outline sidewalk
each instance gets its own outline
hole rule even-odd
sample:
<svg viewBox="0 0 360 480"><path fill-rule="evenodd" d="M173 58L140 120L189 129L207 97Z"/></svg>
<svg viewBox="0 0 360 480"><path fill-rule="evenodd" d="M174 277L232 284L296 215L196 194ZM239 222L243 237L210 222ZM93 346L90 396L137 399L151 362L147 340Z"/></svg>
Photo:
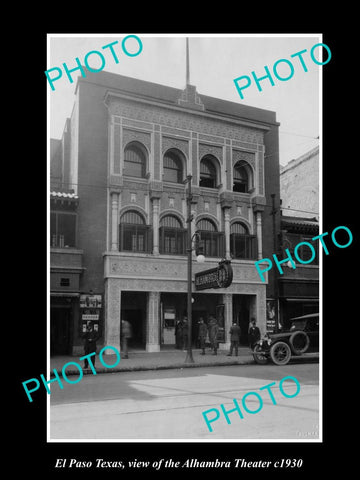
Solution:
<svg viewBox="0 0 360 480"><path fill-rule="evenodd" d="M97 354L95 363L96 373L107 373L132 371L151 370L182 368L189 368L215 366L252 364L255 363L251 351L248 347L239 347L239 356L227 356L229 350L218 350L217 355L213 355L210 349L206 349L206 355L201 355L201 349L193 349L193 355L194 363L185 363L187 352L174 349L151 353L137 350L133 351L129 350L129 359L123 359L113 368L106 368L100 361L98 354ZM50 357L50 374L54 377L53 368L60 372L68 362L78 363L81 367L84 374L93 374L91 368L84 370L84 361L78 359L84 355L74 356L58 356ZM110 366L117 363L117 358L115 354L113 355L104 355L102 360ZM74 365L69 365L65 370L66 375L79 375L79 369Z"/></svg>

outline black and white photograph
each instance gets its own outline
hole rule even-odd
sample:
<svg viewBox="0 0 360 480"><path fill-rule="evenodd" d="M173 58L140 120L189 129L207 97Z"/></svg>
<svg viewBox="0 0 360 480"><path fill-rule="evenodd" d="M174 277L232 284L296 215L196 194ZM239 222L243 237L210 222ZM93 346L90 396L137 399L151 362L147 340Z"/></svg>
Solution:
<svg viewBox="0 0 360 480"><path fill-rule="evenodd" d="M66 373L61 386L54 381L49 398L49 440L191 441L317 441L321 440L321 337L319 235L322 231L320 193L321 71L331 60L331 51L319 35L268 35L260 36L176 35L78 36L48 35L49 130L50 288L49 296L50 370Z"/></svg>
<svg viewBox="0 0 360 480"><path fill-rule="evenodd" d="M37 321L29 321L22 333L28 357L18 382L19 402L28 434L39 435L38 450L48 471L63 473L146 472L153 474L180 472L314 473L312 459L324 459L335 439L335 426L349 426L334 409L329 423L329 401L340 397L350 384L349 337L352 303L350 272L355 266L356 235L350 175L344 173L346 144L352 133L348 112L350 93L343 80L342 45L323 29L288 29L287 33L194 33L91 32L87 33L49 31L43 35L44 52L41 63L45 110L43 123L36 126L41 135L44 172L35 179L44 192L41 229L27 228L42 237L43 270L39 261Z"/></svg>

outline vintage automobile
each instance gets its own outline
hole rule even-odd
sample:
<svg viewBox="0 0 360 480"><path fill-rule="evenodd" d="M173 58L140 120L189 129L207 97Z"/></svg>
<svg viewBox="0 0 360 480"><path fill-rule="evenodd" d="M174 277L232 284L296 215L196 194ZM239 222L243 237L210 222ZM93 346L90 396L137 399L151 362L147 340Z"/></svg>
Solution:
<svg viewBox="0 0 360 480"><path fill-rule="evenodd" d="M278 333L273 333L267 334L254 345L253 352L254 360L259 364L266 364L270 358L275 365L285 365L289 362L292 355L297 356L307 353L313 352L318 352L319 346L319 313L314 313L290 319L291 325L289 330Z"/></svg>

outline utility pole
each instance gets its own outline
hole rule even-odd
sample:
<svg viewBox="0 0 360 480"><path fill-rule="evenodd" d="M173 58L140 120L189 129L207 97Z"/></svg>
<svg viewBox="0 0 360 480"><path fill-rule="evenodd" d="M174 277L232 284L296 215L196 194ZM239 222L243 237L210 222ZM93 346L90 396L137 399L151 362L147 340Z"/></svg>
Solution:
<svg viewBox="0 0 360 480"><path fill-rule="evenodd" d="M187 263L188 276L187 281L187 307L188 329L188 340L187 353L185 363L194 363L192 352L192 250L193 252L192 243L192 237L191 226L192 218L191 209L192 195L191 186L192 176L188 174L187 181L188 186L187 197L187 252L188 256Z"/></svg>
<svg viewBox="0 0 360 480"><path fill-rule="evenodd" d="M279 329L279 299L278 278L277 269L272 269L273 277L273 288L275 307L275 333L277 333ZM273 250L274 254L278 254L277 247L276 221L276 215L278 211L275 207L275 193L271 194L272 202L272 209L270 213L272 216L273 241Z"/></svg>

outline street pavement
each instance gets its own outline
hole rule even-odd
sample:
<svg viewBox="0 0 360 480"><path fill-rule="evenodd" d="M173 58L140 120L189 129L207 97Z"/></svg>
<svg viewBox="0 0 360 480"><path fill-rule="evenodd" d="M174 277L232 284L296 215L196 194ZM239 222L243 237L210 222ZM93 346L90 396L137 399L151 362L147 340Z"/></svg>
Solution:
<svg viewBox="0 0 360 480"><path fill-rule="evenodd" d="M133 441L215 441L251 441L266 440L319 441L319 363L296 362L285 366L241 364L237 365L207 366L200 368L186 368L115 372L107 375L87 375L77 384L65 384L62 390L54 383L49 399L50 415L49 441L82 441L86 440ZM219 419L211 424L213 431L209 430L201 413L211 409L210 419L219 411ZM226 420L220 406L229 411L235 408L234 397L241 407L243 418L235 411L228 414L230 425ZM280 393L279 384L285 376L295 377L300 385L300 392L292 379L285 380L281 389L289 396ZM262 409L254 393L246 397L247 412L241 399L249 392L261 393ZM259 389L275 381L271 388L276 405L267 390Z"/></svg>

